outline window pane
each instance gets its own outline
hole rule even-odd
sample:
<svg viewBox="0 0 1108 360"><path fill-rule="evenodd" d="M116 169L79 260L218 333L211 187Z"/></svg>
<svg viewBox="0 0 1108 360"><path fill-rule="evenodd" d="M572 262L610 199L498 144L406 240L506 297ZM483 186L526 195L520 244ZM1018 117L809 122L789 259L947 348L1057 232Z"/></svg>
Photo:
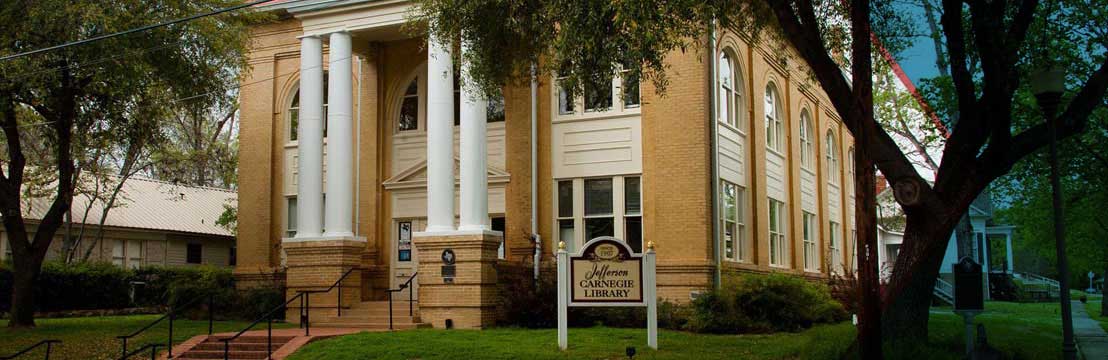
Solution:
<svg viewBox="0 0 1108 360"><path fill-rule="evenodd" d="M597 237L604 236L614 236L614 223L613 218L609 217L603 218L586 218L585 221L586 240L590 240Z"/></svg>
<svg viewBox="0 0 1108 360"><path fill-rule="evenodd" d="M612 105L612 76L608 76L597 79L590 79L586 80L585 89L585 107L586 111L602 111L610 109Z"/></svg>
<svg viewBox="0 0 1108 360"><path fill-rule="evenodd" d="M573 217L573 188L572 181L558 181L558 217Z"/></svg>
<svg viewBox="0 0 1108 360"><path fill-rule="evenodd" d="M640 177L628 177L624 179L625 197L625 213L629 215L634 215L641 214L641 204L640 181Z"/></svg>
<svg viewBox="0 0 1108 360"><path fill-rule="evenodd" d="M297 228L297 199L294 197L292 197L287 199L287 231L289 232L289 236L295 235L295 232Z"/></svg>
<svg viewBox="0 0 1108 360"><path fill-rule="evenodd" d="M586 179L584 185L585 215L609 215L613 213L612 179Z"/></svg>
<svg viewBox="0 0 1108 360"><path fill-rule="evenodd" d="M728 103L730 95L730 91L722 89L721 93L718 106L719 116L720 121L725 122L729 124L734 125L729 114L729 105Z"/></svg>
<svg viewBox="0 0 1108 360"><path fill-rule="evenodd" d="M634 76L626 75L623 80L623 91L624 107L637 107L640 101L638 83L638 76Z"/></svg>
<svg viewBox="0 0 1108 360"><path fill-rule="evenodd" d="M412 80L407 89L402 101L399 119L398 120L398 130L403 131L414 130L418 129L418 108L419 104L418 93L418 78Z"/></svg>
<svg viewBox="0 0 1108 360"><path fill-rule="evenodd" d="M723 182L723 187L724 219L731 221L737 221L737 208L736 187L729 183Z"/></svg>
<svg viewBox="0 0 1108 360"><path fill-rule="evenodd" d="M642 252L642 218L638 216L631 217L626 217L625 221L626 243L636 252Z"/></svg>
<svg viewBox="0 0 1108 360"><path fill-rule="evenodd" d="M724 254L725 258L730 259L734 259L735 228L735 224L728 221L723 221L724 225L722 226L724 233L723 232Z"/></svg>
<svg viewBox="0 0 1108 360"><path fill-rule="evenodd" d="M565 115L566 114L571 114L575 111L574 107L575 95L570 91L564 88L559 87L559 114Z"/></svg>
<svg viewBox="0 0 1108 360"><path fill-rule="evenodd" d="M501 122L505 121L505 106L503 94L498 92L495 96L490 97L487 101L487 122Z"/></svg>
<svg viewBox="0 0 1108 360"><path fill-rule="evenodd" d="M778 221L777 202L771 199L769 202L769 226L770 232L775 232L779 231Z"/></svg>
<svg viewBox="0 0 1108 360"><path fill-rule="evenodd" d="M559 228L559 241L565 242L570 249L572 249L574 244L574 220L570 219L558 220Z"/></svg>
<svg viewBox="0 0 1108 360"><path fill-rule="evenodd" d="M298 138L298 128L299 108L292 108L289 112L289 141L296 141Z"/></svg>

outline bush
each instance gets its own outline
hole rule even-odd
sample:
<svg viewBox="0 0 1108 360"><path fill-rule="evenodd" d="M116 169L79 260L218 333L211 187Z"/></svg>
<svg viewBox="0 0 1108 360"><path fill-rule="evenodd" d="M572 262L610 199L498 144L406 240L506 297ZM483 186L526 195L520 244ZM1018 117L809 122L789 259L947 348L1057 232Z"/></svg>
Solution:
<svg viewBox="0 0 1108 360"><path fill-rule="evenodd" d="M44 263L36 291L37 312L52 312L82 310L109 310L136 307L188 307L183 317L207 319L207 296L212 295L215 316L220 319L252 320L284 302L284 289L276 286L256 288L242 291L236 291L231 270L227 268L203 267L174 267L152 266L131 270L108 263L91 263L67 264L49 262ZM10 301L12 274L9 267L0 267L0 312L10 311Z"/></svg>
<svg viewBox="0 0 1108 360"><path fill-rule="evenodd" d="M831 323L845 320L848 316L842 304L831 297L829 289L825 285L812 283L798 277L778 274L763 275L745 274L741 276L725 277L722 289L705 292L693 302L693 314L688 324L688 329L697 332L720 333L766 333L780 331L800 331L818 323Z"/></svg>

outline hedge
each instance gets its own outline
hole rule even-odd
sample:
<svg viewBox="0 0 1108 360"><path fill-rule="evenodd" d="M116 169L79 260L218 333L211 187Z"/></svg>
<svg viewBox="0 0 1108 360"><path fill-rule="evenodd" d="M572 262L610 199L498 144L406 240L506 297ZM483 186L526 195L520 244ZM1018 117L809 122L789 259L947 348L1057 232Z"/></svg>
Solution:
<svg viewBox="0 0 1108 360"><path fill-rule="evenodd" d="M163 307L188 305L195 300L190 317L206 316L206 299L210 294L214 300L215 312L218 317L228 319L252 319L284 301L284 288L265 287L239 291L235 289L233 276L230 269L210 267L175 267L151 266L134 269L125 269L110 263L93 263L67 264L49 262L44 264L36 288L37 312L120 309L135 307ZM10 311L12 277L11 268L0 267L0 314Z"/></svg>

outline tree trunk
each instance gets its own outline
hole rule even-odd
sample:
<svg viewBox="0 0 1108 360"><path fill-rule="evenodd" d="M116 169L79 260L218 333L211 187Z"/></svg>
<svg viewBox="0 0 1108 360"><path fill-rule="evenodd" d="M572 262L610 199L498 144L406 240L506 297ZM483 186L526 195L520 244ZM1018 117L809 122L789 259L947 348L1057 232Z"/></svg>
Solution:
<svg viewBox="0 0 1108 360"><path fill-rule="evenodd" d="M1100 316L1104 317L1108 315L1108 298L1102 297L1101 302ZM1100 290L1101 294L1104 294L1104 289L1108 287L1104 285L1108 285L1108 267L1106 267L1105 271L1102 276L1106 280L1104 284Z"/></svg>
<svg viewBox="0 0 1108 360"><path fill-rule="evenodd" d="M910 351L921 344L921 339L927 339L929 314L934 288L943 259L942 253L946 251L954 221L948 219L941 221L935 216L928 218L914 216L908 218L901 252L897 259L892 278L884 297L885 303L882 321L883 334L886 341L899 351Z"/></svg>
<svg viewBox="0 0 1108 360"><path fill-rule="evenodd" d="M30 256L13 256L13 263L14 267L12 287L10 320L8 324L8 328L29 328L35 326L34 313L36 307L35 298L35 285L41 271L42 259L32 255Z"/></svg>

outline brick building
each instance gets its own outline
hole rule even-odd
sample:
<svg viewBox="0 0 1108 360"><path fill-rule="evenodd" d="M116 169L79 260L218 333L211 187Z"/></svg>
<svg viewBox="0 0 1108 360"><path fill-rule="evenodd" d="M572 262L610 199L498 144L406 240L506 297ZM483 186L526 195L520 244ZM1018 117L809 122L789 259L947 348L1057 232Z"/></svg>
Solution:
<svg viewBox="0 0 1108 360"><path fill-rule="evenodd" d="M796 55L778 53L776 44L751 44L741 35L719 30L710 51L673 53L668 59L671 84L662 97L650 85L612 74L611 82L574 95L558 88L555 74L542 74L530 85L504 87L500 98L480 99L454 79L449 50L403 30L409 1L298 0L262 6L281 20L254 28L250 71L241 80L240 186L237 276L244 282L285 270L290 291L327 287L349 269L356 269L344 283L343 304L379 301L419 271L412 288L422 320L441 328L447 319L460 328L489 325L498 269L532 265L538 238L540 263L549 264L560 240L572 250L595 236L614 235L640 250L648 241L656 244L660 297L686 302L694 292L711 286L720 272L780 272L818 278L850 266L853 241L852 138ZM449 285L440 277L440 251L449 248L458 254L457 278ZM333 295L320 297L320 306L336 303Z"/></svg>

